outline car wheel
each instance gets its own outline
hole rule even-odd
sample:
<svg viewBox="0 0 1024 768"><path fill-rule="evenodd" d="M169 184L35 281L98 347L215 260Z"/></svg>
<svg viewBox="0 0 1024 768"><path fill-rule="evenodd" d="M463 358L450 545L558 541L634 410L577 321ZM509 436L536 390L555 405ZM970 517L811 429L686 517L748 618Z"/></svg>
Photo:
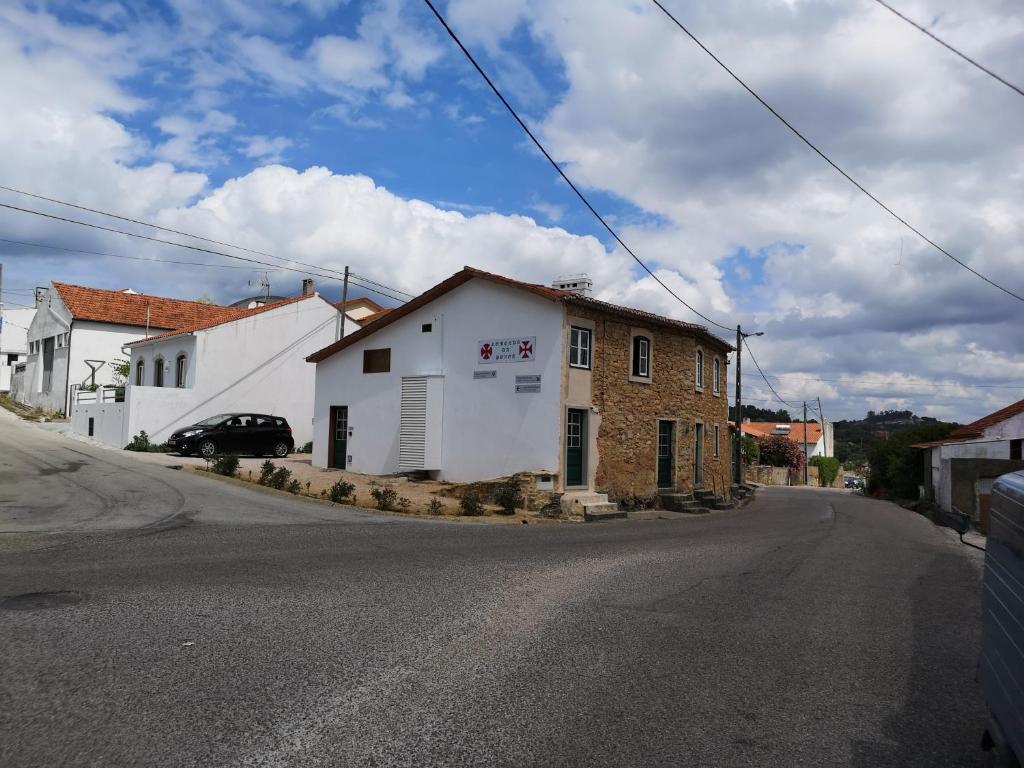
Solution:
<svg viewBox="0 0 1024 768"><path fill-rule="evenodd" d="M203 440L198 446L198 453L204 458L212 458L217 452L216 444L211 440Z"/></svg>
<svg viewBox="0 0 1024 768"><path fill-rule="evenodd" d="M280 458L285 458L289 452L289 447L286 441L277 441L273 447L273 456Z"/></svg>

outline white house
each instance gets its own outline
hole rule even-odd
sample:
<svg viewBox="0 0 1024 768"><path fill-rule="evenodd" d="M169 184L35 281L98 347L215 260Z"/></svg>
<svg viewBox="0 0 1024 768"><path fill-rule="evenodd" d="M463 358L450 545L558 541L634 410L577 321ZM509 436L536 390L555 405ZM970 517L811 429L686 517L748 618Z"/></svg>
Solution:
<svg viewBox="0 0 1024 768"><path fill-rule="evenodd" d="M743 434L762 437L773 436L781 436L796 443L802 451L806 449L805 457L808 459L817 456L834 457L834 432L832 423L827 421L822 424L815 422L798 422L786 423L764 422L753 422L746 418L743 423Z"/></svg>
<svg viewBox="0 0 1024 768"><path fill-rule="evenodd" d="M651 496L664 490L711 486L729 492L729 465L727 418L726 356L731 347L704 327L592 299L574 291L524 283L467 267L423 294L375 319L369 326L308 357L316 366L313 465L373 474L425 470L442 479L473 482L531 470L541 487L565 491Z"/></svg>
<svg viewBox="0 0 1024 768"><path fill-rule="evenodd" d="M283 416L288 420L297 447L312 440L314 369L303 361L306 356L336 339L339 315L337 308L314 292L309 285L309 293L251 309L238 309L230 319L194 324L128 343L129 376L123 404L86 393L78 393L72 413L73 429L120 448L144 430L153 442L164 442L174 430L220 413L241 411ZM360 326L350 318L345 332L356 332Z"/></svg>
<svg viewBox="0 0 1024 768"><path fill-rule="evenodd" d="M0 314L0 391L9 392L11 388L13 373L16 365L25 360L28 350L27 334L36 310L32 308L4 308Z"/></svg>
<svg viewBox="0 0 1024 768"><path fill-rule="evenodd" d="M954 507L981 520L987 511L987 497L993 480L1002 474L1024 468L1024 400L1020 400L972 423L957 428L945 439L918 444L913 447L922 451L924 472L920 490L922 498L933 501L947 513Z"/></svg>
<svg viewBox="0 0 1024 768"><path fill-rule="evenodd" d="M125 344L151 334L202 322L225 319L236 315L240 310L197 302L138 294L131 291L113 291L54 282L39 296L35 313L27 332L28 353L17 400L28 405L68 413L72 392L83 385L109 385L115 382L114 362L127 357L122 348Z"/></svg>

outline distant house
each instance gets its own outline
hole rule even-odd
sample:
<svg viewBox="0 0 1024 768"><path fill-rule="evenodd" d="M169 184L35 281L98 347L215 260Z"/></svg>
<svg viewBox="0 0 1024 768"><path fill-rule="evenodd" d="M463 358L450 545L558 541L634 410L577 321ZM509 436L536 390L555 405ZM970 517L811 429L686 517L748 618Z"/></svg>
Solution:
<svg viewBox="0 0 1024 768"><path fill-rule="evenodd" d="M0 317L0 392L11 392L13 375L17 365L24 362L27 356L28 348L27 334L36 310L32 308L4 308Z"/></svg>
<svg viewBox="0 0 1024 768"><path fill-rule="evenodd" d="M579 496L580 504L601 503L600 493L619 498L703 487L729 493L731 467L727 427L727 356L732 347L705 327L594 299L575 291L527 283L467 267L409 302L382 315L361 330L309 356L316 365L313 465L373 474L424 471L442 479L476 481L531 471L538 488Z"/></svg>
<svg viewBox="0 0 1024 768"><path fill-rule="evenodd" d="M970 515L985 527L987 523L988 498L993 480L1003 474L1024 468L1024 399L984 416L975 422L957 428L945 439L918 444L912 447L921 451L923 459L923 475L920 490L922 498L934 502L943 510L948 512L955 508Z"/></svg>
<svg viewBox="0 0 1024 768"><path fill-rule="evenodd" d="M315 293L310 282L304 294L248 309L235 308L228 318L198 322L129 342L125 347L129 357L129 374L123 404L85 393L78 394L72 413L73 430L120 448L143 430L156 443L164 442L174 430L220 413L251 412L285 417L291 426L296 445L301 446L312 439L314 372L304 357L338 338L340 313L336 307ZM345 333L356 332L360 325L350 318Z"/></svg>
<svg viewBox="0 0 1024 768"><path fill-rule="evenodd" d="M28 405L68 413L73 390L85 385L108 385L114 383L114 363L128 356L121 348L127 343L148 335L193 324L222 320L234 316L239 310L205 303L140 294L130 290L114 291L54 282L38 296L35 315L27 331L28 352L17 399Z"/></svg>
<svg viewBox="0 0 1024 768"><path fill-rule="evenodd" d="M834 448L833 425L826 421L824 425L814 422L777 423L773 422L753 422L745 420L742 426L743 433L748 435L764 437L772 435L784 437L796 443L800 449L804 450L806 433L806 458L811 458L815 456L834 456Z"/></svg>

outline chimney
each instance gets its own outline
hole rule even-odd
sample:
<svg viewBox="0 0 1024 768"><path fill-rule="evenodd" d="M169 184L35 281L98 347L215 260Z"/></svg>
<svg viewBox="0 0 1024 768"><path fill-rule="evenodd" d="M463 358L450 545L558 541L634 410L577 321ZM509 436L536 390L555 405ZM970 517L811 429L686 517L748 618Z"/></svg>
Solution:
<svg viewBox="0 0 1024 768"><path fill-rule="evenodd" d="M314 290L313 291L314 282L312 278L304 278L302 284L302 296L308 296L313 294Z"/></svg>
<svg viewBox="0 0 1024 768"><path fill-rule="evenodd" d="M556 278L551 284L551 287L560 290L569 291L580 295L589 297L592 293L592 280L585 274L574 275Z"/></svg>

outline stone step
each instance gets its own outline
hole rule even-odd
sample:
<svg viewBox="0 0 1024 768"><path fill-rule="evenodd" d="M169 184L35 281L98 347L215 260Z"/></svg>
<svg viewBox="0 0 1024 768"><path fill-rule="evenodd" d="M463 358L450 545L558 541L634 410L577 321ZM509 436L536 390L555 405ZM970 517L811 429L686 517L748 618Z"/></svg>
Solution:
<svg viewBox="0 0 1024 768"><path fill-rule="evenodd" d="M584 505L584 521L591 522L614 519L623 519L627 517L626 511L619 509L618 505L610 502Z"/></svg>
<svg viewBox="0 0 1024 768"><path fill-rule="evenodd" d="M693 492L693 494L696 498L702 500L716 497L715 491L710 490L698 489Z"/></svg>
<svg viewBox="0 0 1024 768"><path fill-rule="evenodd" d="M725 510L732 509L736 507L736 503L733 501L728 501L720 500L713 503L713 508L717 510Z"/></svg>

